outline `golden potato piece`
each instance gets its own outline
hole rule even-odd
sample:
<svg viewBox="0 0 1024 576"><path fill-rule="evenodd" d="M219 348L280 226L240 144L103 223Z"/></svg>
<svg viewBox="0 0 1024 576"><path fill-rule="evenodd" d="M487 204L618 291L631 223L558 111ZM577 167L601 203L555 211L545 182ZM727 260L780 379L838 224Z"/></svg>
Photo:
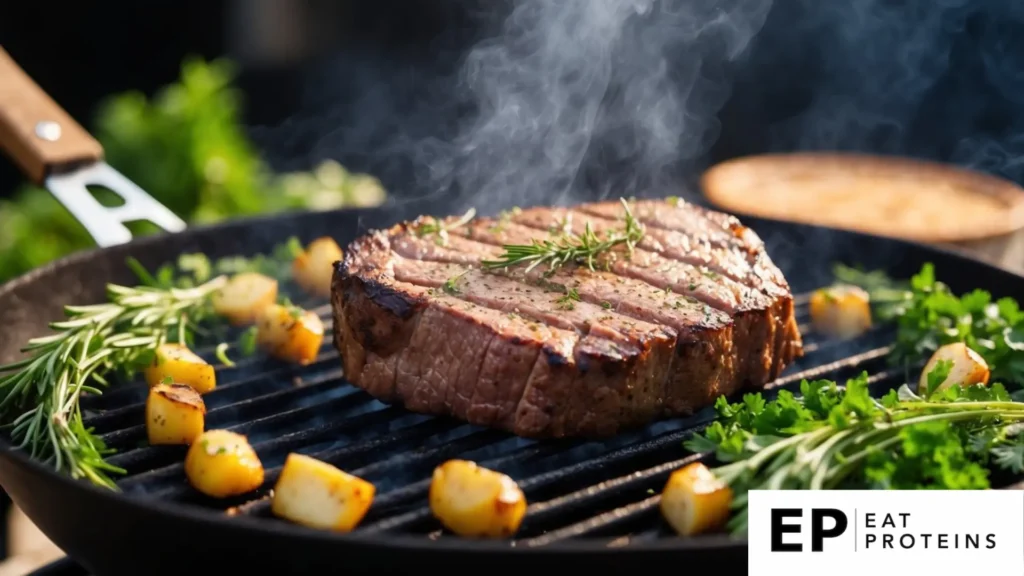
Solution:
<svg viewBox="0 0 1024 576"><path fill-rule="evenodd" d="M278 284L277 280L258 273L241 273L232 277L224 287L213 295L212 300L214 309L216 313L226 318L233 324L237 326L243 326L253 323L265 307L275 302L278 295Z"/></svg>
<svg viewBox="0 0 1024 576"><path fill-rule="evenodd" d="M323 323L315 313L293 306L274 304L266 308L258 321L256 338L258 345L272 356L281 360L306 365L316 359L324 337Z"/></svg>
<svg viewBox="0 0 1024 576"><path fill-rule="evenodd" d="M869 294L858 286L839 285L820 289L812 294L810 301L810 314L814 328L827 335L842 338L849 338L859 335L871 327L872 321Z"/></svg>
<svg viewBox="0 0 1024 576"><path fill-rule="evenodd" d="M731 488L719 479L704 465L698 462L690 464L672 473L661 495L660 506L662 515L678 534L688 536L721 529L728 520L733 494Z"/></svg>
<svg viewBox="0 0 1024 576"><path fill-rule="evenodd" d="M186 385L191 387L201 394L208 393L216 388L216 377L214 367L183 345L176 343L164 343L156 349L154 361L144 370L145 381L152 387L164 383L168 377L173 383Z"/></svg>
<svg viewBox="0 0 1024 576"><path fill-rule="evenodd" d="M150 388L146 404L146 424L149 443L153 445L189 445L204 432L206 407L199 393L191 387L183 384L160 384Z"/></svg>
<svg viewBox="0 0 1024 576"><path fill-rule="evenodd" d="M983 357L962 342L955 342L940 347L932 355L922 372L919 380L918 391L923 394L927 390L929 373L942 361L947 361L951 363L949 374L932 393L937 392L954 385L969 386L980 384L987 385L990 377L990 369Z"/></svg>
<svg viewBox="0 0 1024 576"><path fill-rule="evenodd" d="M467 537L501 538L513 535L518 529L524 516L527 504L525 496L516 483L509 476L477 466L474 462L462 460L450 460L435 469L429 491L429 502L432 513L443 525L456 534Z"/></svg>
<svg viewBox="0 0 1024 576"><path fill-rule="evenodd" d="M271 510L277 516L308 527L345 532L351 531L360 523L372 504L375 493L374 485L360 478L351 475L329 464L301 454L291 453L287 458L274 489Z"/></svg>
<svg viewBox="0 0 1024 576"><path fill-rule="evenodd" d="M189 483L199 491L211 497L222 498L244 494L260 487L264 480L264 470L261 462L245 436L226 430L210 430L201 435L190 447L185 460L185 470Z"/></svg>
<svg viewBox="0 0 1024 576"><path fill-rule="evenodd" d="M321 237L311 242L303 253L296 257L292 267L293 277L298 285L312 295L326 298L330 297L330 292L335 262L342 260L343 256L342 250L331 237Z"/></svg>

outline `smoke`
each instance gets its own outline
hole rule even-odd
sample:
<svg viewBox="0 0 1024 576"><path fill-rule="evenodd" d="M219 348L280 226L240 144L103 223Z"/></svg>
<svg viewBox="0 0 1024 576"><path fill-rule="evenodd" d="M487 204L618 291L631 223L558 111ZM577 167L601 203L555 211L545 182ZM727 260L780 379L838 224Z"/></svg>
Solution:
<svg viewBox="0 0 1024 576"><path fill-rule="evenodd" d="M254 135L273 159L309 162L328 157L377 174L392 193L407 198L444 197L454 209L472 204L484 212L515 204L561 203L598 197L679 193L681 179L708 151L720 132L716 114L729 96L731 70L763 23L772 0L520 0L507 4L488 1L476 16L487 35L465 48L452 35L441 35L421 58L347 52L314 73L308 100L299 114L280 126L258 130Z"/></svg>
<svg viewBox="0 0 1024 576"><path fill-rule="evenodd" d="M922 157L951 162L1001 175L1020 182L1024 181L1024 114L1019 113L1024 97L1024 4L1000 0L863 0L855 2L824 2L796 0L776 5L750 51L751 59L737 76L736 99L722 112L737 132L724 138L716 152L720 157L773 150L851 150Z"/></svg>

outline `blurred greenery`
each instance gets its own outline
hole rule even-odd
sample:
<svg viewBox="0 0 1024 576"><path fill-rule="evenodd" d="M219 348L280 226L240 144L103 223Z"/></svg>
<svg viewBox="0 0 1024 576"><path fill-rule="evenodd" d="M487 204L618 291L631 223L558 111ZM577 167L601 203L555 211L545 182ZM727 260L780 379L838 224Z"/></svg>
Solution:
<svg viewBox="0 0 1024 576"><path fill-rule="evenodd" d="M263 162L246 135L241 120L241 94L232 84L237 70L229 60L206 61L191 57L183 62L179 81L161 89L151 100L137 91L113 95L100 105L91 131L103 146L108 162L184 219L193 223L209 223L232 217L295 209L325 210L348 206L374 206L384 201L385 193L376 177L349 172L337 162L326 161L309 172L276 174ZM95 245L82 226L44 189L29 185L17 190L10 200L0 201L0 282L66 254ZM117 205L116 196L101 189L93 192L105 205ZM155 232L154 226L141 223L129 226L136 235Z"/></svg>

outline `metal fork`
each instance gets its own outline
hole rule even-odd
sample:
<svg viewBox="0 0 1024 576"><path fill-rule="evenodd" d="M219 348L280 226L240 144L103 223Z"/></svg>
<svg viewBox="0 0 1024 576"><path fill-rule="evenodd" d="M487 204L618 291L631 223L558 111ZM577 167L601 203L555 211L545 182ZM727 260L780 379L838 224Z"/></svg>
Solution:
<svg viewBox="0 0 1024 576"><path fill-rule="evenodd" d="M168 232L180 232L187 226L184 221L103 160L103 147L35 83L14 61L4 49L0 46L0 144L31 180L46 187L85 228L99 246L104 247L129 242L133 237L125 222L146 220ZM124 203L114 207L104 207L92 194L86 186L103 186L121 197Z"/></svg>

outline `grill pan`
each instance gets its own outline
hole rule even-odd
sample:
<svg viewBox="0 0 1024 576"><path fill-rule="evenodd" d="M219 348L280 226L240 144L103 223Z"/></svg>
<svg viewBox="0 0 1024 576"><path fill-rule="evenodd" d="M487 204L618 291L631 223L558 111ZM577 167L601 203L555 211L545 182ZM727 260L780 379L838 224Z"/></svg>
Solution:
<svg viewBox="0 0 1024 576"><path fill-rule="evenodd" d="M91 573L100 575L209 573L226 569L236 573L307 574L323 571L376 574L407 573L437 567L456 573L473 570L497 573L566 569L611 573L712 562L720 570L746 570L746 542L719 534L685 540L672 536L658 515L657 497L670 471L701 456L686 453L681 442L712 420L710 409L687 419L670 420L605 441L529 441L451 420L418 415L383 405L344 380L337 355L327 338L316 363L300 368L257 358L218 374L218 389L207 396L208 425L247 433L268 471L267 484L253 500L207 500L187 487L181 465L183 449L145 446L143 424L144 383L118 382L102 396L83 400L87 423L120 452L111 459L128 469L117 493L63 476L11 447L7 438L0 436L0 484L44 533ZM62 305L102 301L107 282L135 283L124 262L130 255L151 269L186 252L201 251L213 257L264 252L291 234L306 242L323 235L331 235L343 246L367 230L440 209L435 202L406 202L374 209L292 214L242 220L143 239L65 257L0 287L0 361L13 360L26 340L46 333L47 322L61 318ZM834 261L882 269L896 277L909 277L926 262L935 262L939 276L957 292L983 287L998 297L1024 293L1024 277L951 253L915 244L860 234L751 218L742 219L762 237L793 288L807 352L769 388L793 387L803 378L846 379L866 369L879 394L905 381L905 373L888 368L884 359L891 336L883 326L849 342L821 341L807 327L807 293L829 281ZM443 533L426 508L426 482L434 465L459 456L506 472L521 484L531 504L519 534L512 541L476 541ZM379 489L374 505L361 527L349 535L308 530L271 518L261 497L272 484L286 454L291 451L313 454L372 481ZM303 302L329 318L327 302Z"/></svg>

